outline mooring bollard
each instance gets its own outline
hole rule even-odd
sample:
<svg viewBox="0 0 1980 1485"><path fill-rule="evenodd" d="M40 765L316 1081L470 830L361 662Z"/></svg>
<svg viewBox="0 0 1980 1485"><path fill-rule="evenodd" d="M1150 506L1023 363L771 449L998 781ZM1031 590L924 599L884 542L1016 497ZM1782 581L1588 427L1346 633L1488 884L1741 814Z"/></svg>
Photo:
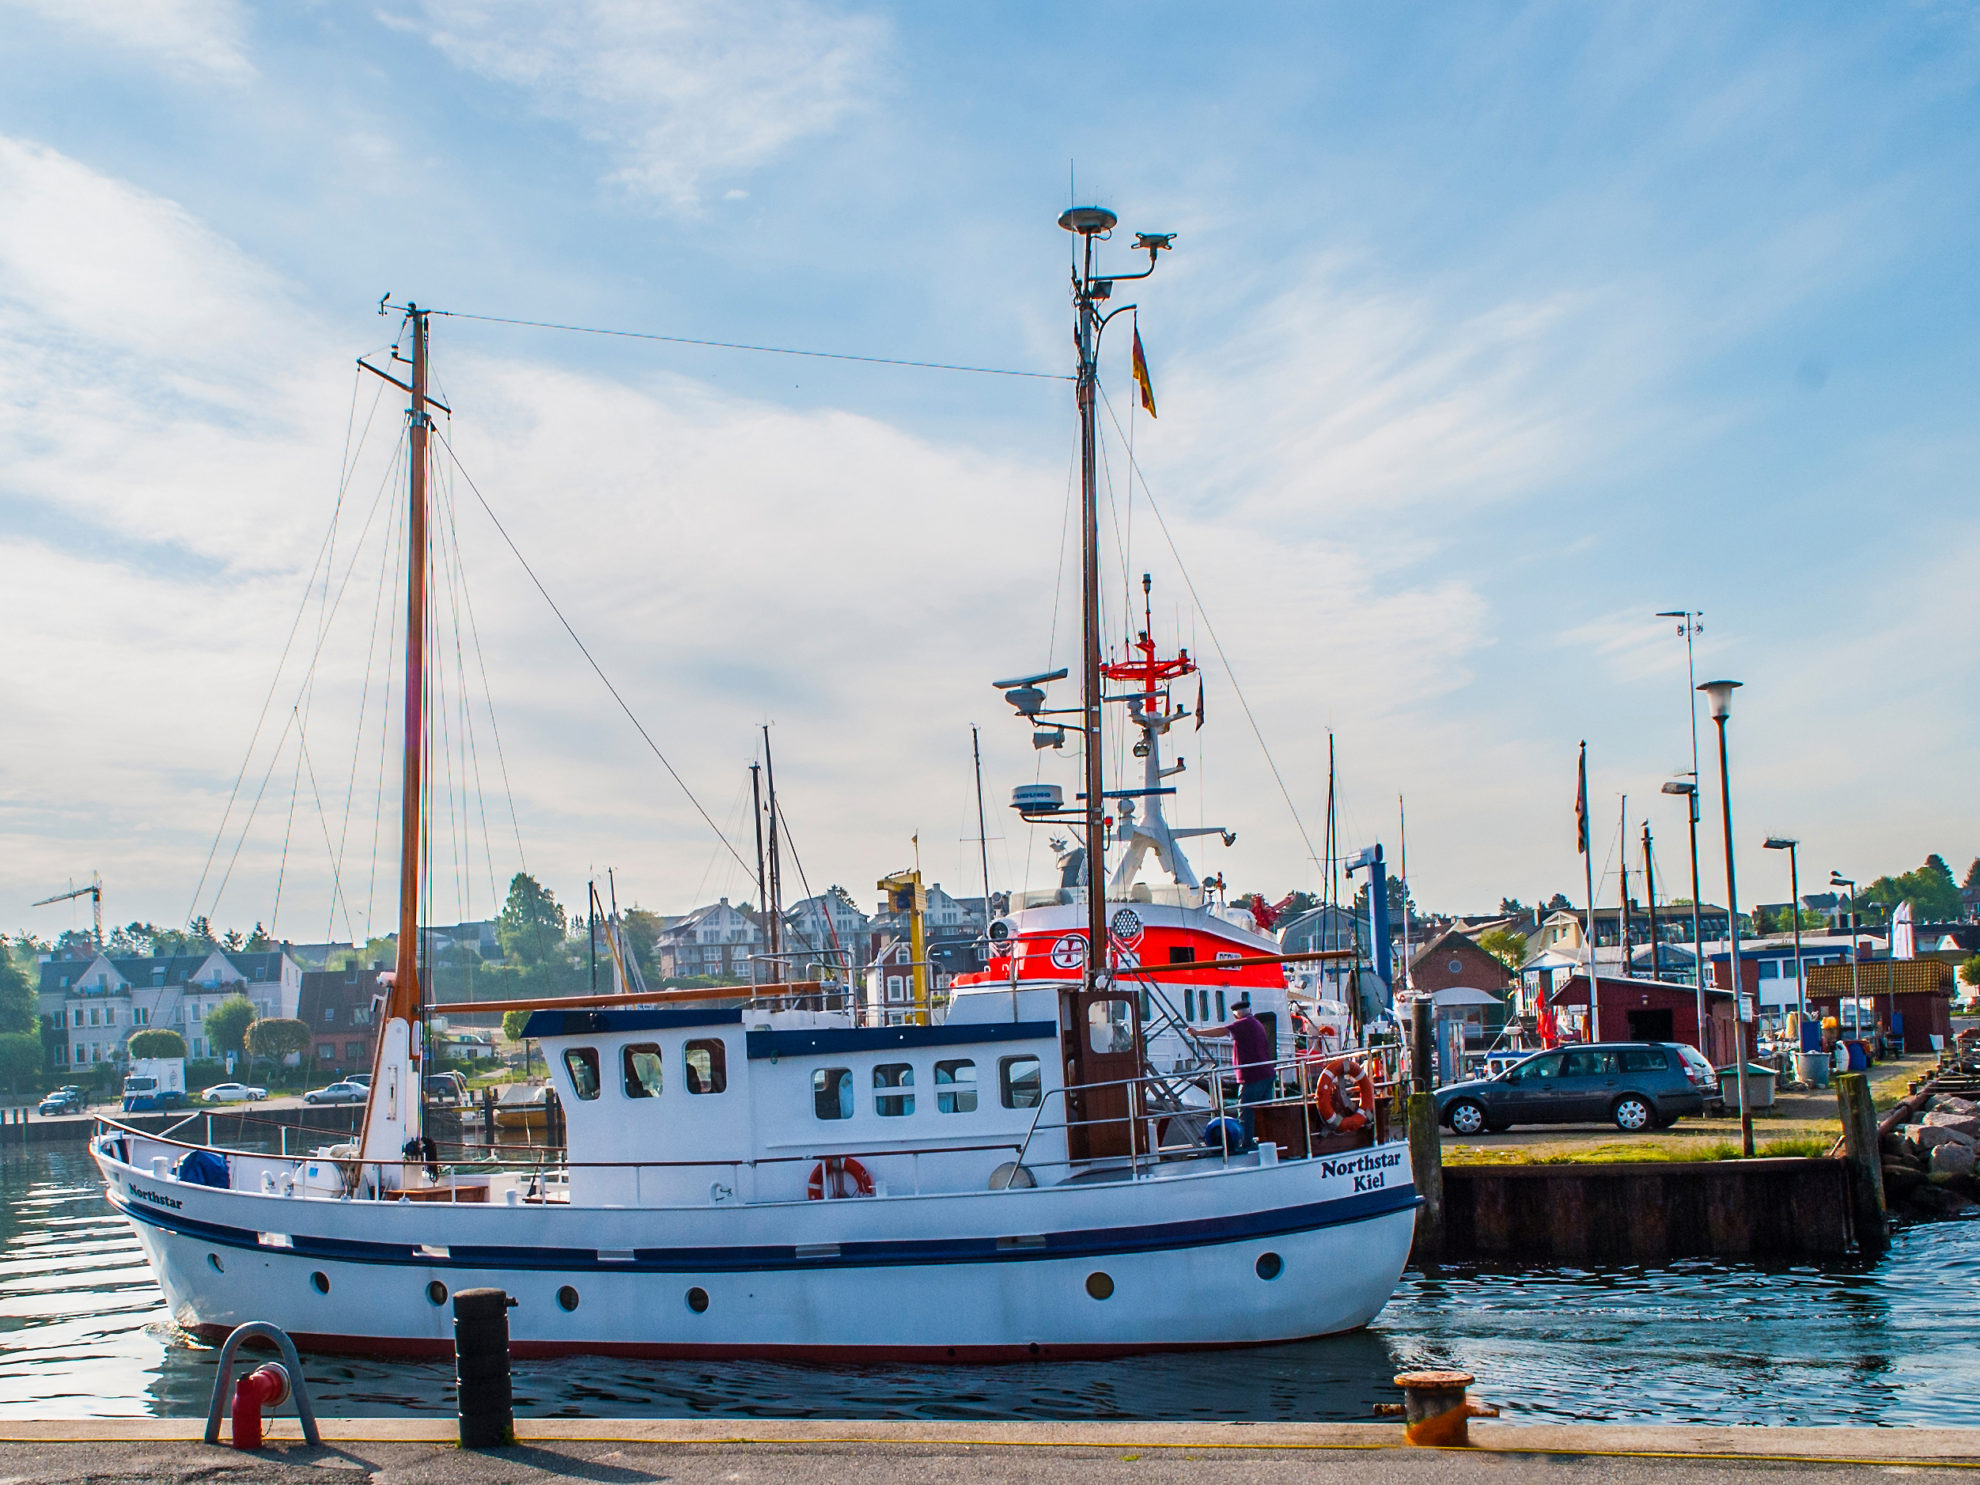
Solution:
<svg viewBox="0 0 1980 1485"><path fill-rule="evenodd" d="M1377 1414L1403 1417L1405 1443L1427 1447L1469 1447L1468 1424L1471 1417L1498 1417L1497 1407L1470 1401L1465 1390L1476 1380L1471 1374L1459 1371L1429 1371L1397 1375L1393 1382L1405 1392L1403 1404L1377 1404Z"/></svg>
<svg viewBox="0 0 1980 1485"><path fill-rule="evenodd" d="M507 1310L516 1303L500 1288L472 1288L456 1291L454 1301L457 1390L460 1445L465 1448L482 1449L511 1445L515 1443Z"/></svg>
<svg viewBox="0 0 1980 1485"><path fill-rule="evenodd" d="M1888 1214L1882 1176L1881 1154L1874 1103L1865 1073L1844 1073L1834 1078L1843 1133L1846 1193L1859 1250L1866 1257L1880 1256L1889 1246Z"/></svg>

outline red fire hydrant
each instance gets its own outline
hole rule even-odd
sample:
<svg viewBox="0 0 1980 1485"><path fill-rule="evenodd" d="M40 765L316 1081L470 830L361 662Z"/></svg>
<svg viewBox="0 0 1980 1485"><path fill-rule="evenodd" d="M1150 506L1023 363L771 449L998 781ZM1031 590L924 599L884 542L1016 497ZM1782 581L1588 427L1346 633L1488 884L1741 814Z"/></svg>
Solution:
<svg viewBox="0 0 1980 1485"><path fill-rule="evenodd" d="M291 1380L287 1369L279 1363L267 1363L236 1382L232 1411L232 1447L241 1450L258 1450L263 1444L263 1409L278 1407L290 1398Z"/></svg>

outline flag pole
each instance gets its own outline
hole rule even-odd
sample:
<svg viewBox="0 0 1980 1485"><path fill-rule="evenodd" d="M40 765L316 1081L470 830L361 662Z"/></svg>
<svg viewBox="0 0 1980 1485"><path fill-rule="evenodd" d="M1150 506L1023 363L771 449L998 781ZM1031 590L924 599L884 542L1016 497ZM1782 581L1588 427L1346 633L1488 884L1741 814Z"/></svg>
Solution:
<svg viewBox="0 0 1980 1485"><path fill-rule="evenodd" d="M1592 841L1589 828L1586 770L1586 744L1584 739L1580 747L1578 807L1580 848L1584 856L1587 903L1585 916L1589 999L1589 1015L1586 1040L1599 1042L1599 977L1596 963L1595 896L1592 863Z"/></svg>

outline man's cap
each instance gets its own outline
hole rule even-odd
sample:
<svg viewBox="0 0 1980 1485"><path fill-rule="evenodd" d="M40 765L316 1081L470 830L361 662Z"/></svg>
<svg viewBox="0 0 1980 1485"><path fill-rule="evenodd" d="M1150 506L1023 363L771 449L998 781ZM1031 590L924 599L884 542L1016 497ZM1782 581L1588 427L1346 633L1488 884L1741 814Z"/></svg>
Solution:
<svg viewBox="0 0 1980 1485"><path fill-rule="evenodd" d="M1242 995L1234 1003L1233 1009L1239 1011L1249 1010L1251 1005L1248 995Z"/></svg>

